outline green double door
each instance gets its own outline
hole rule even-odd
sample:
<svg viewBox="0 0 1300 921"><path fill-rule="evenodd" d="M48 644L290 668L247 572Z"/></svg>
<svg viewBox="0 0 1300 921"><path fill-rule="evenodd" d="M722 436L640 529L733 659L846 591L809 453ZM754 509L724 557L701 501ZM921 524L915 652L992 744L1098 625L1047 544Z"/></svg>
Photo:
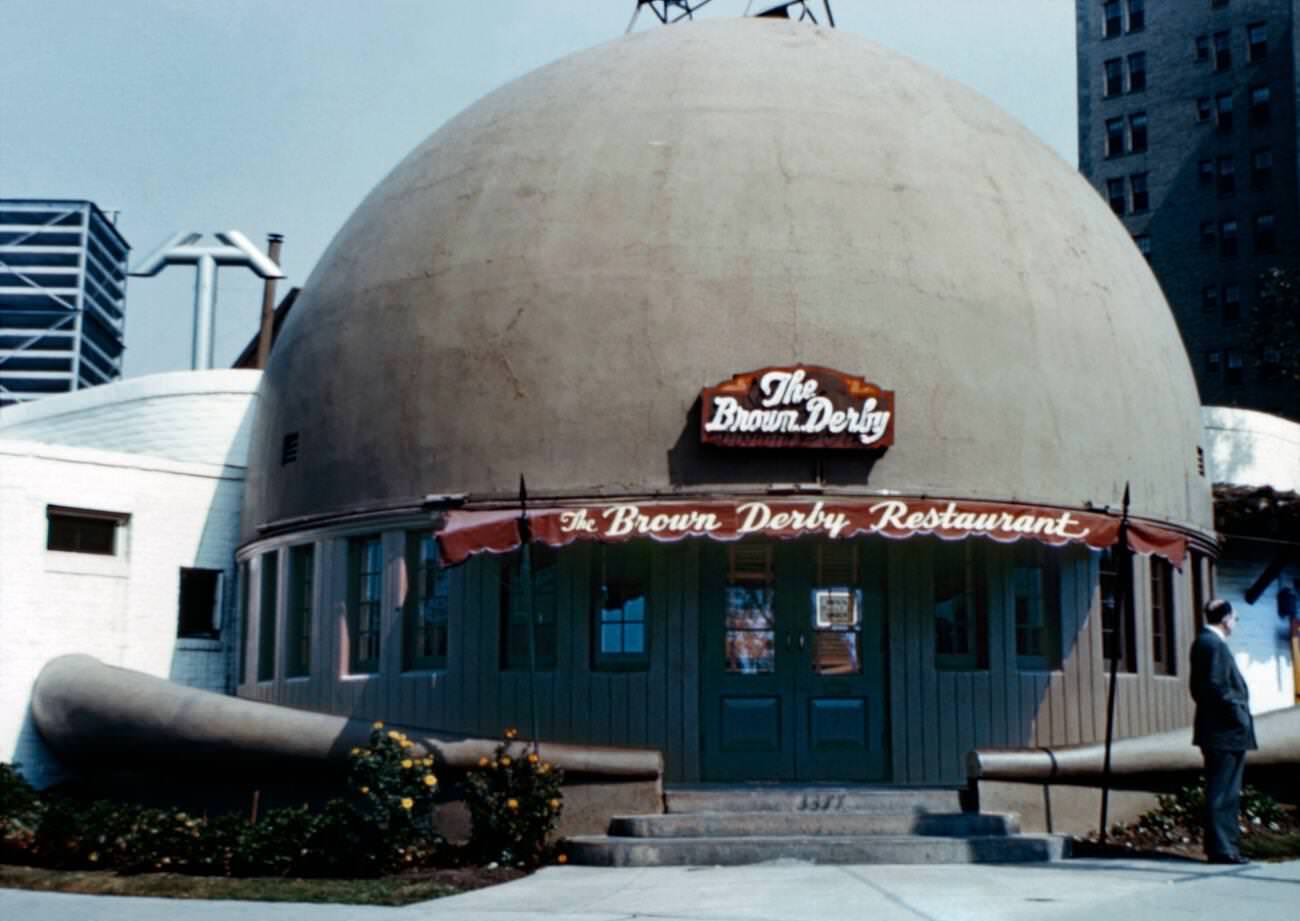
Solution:
<svg viewBox="0 0 1300 921"><path fill-rule="evenodd" d="M704 779L716 781L881 781L887 778L886 685L882 645L885 602L884 550L879 541L822 541L801 540L707 545L702 576L701 738Z"/></svg>

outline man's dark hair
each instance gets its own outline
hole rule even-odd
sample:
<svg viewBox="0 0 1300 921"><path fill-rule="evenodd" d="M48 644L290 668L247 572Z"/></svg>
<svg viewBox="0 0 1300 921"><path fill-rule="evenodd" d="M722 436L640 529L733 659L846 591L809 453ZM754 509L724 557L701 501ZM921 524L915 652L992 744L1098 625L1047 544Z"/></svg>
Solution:
<svg viewBox="0 0 1300 921"><path fill-rule="evenodd" d="M1231 605L1227 600L1215 598L1209 601L1205 606L1205 619L1208 624L1218 625L1234 612Z"/></svg>

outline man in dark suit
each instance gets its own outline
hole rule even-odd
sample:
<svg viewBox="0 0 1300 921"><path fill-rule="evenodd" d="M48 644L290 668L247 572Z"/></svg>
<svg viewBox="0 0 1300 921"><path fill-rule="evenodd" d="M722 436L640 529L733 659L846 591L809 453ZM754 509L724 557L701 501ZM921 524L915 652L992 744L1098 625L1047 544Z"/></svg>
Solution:
<svg viewBox="0 0 1300 921"><path fill-rule="evenodd" d="M1238 850L1240 796L1246 751L1257 748L1247 686L1235 663L1226 641L1238 619L1227 600L1215 599L1207 603L1205 609L1206 626L1201 630L1191 648L1190 690L1196 704L1193 743L1202 749L1207 783L1204 847L1210 863L1240 864L1249 862Z"/></svg>

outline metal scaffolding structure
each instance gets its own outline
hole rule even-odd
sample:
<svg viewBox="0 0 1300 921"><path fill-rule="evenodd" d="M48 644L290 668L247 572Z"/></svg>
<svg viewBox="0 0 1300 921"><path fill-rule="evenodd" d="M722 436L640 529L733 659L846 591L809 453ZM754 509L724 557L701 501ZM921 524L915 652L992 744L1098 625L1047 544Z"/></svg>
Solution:
<svg viewBox="0 0 1300 921"><path fill-rule="evenodd" d="M101 210L90 201L0 199L0 407L105 383L120 378L124 348L126 279L129 245Z"/></svg>

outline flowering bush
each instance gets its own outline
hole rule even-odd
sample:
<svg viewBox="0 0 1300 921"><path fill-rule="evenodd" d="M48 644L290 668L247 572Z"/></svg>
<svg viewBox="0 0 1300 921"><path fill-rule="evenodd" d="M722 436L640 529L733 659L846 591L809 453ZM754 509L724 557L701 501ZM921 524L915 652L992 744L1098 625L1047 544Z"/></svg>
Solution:
<svg viewBox="0 0 1300 921"><path fill-rule="evenodd" d="M507 729L504 741L496 747L493 757L481 757L477 768L468 773L465 784L465 799L472 823L469 847L472 854L481 860L528 867L539 865L547 857L547 837L554 828L562 811L562 772L543 760L525 745L515 742L516 730Z"/></svg>
<svg viewBox="0 0 1300 921"><path fill-rule="evenodd" d="M1139 828L1169 841L1198 842L1202 836L1205 811L1206 789L1203 780L1200 784L1185 786L1173 794L1159 795L1157 809L1143 815L1137 822ZM1278 830L1285 819L1284 811L1277 801L1253 787L1247 786L1242 790L1240 806L1240 824L1246 832L1261 828L1272 831Z"/></svg>
<svg viewBox="0 0 1300 921"><path fill-rule="evenodd" d="M305 806L268 810L253 823L236 814L210 819L178 811L36 793L8 765L0 765L0 841L5 859L59 868L106 868L124 872L169 871L202 875L267 876L372 876L434 861L444 843L432 828L433 806L438 787L431 756L416 756L413 743L397 732L387 732L377 723L367 747L354 749L349 756L348 792L315 811Z"/></svg>

